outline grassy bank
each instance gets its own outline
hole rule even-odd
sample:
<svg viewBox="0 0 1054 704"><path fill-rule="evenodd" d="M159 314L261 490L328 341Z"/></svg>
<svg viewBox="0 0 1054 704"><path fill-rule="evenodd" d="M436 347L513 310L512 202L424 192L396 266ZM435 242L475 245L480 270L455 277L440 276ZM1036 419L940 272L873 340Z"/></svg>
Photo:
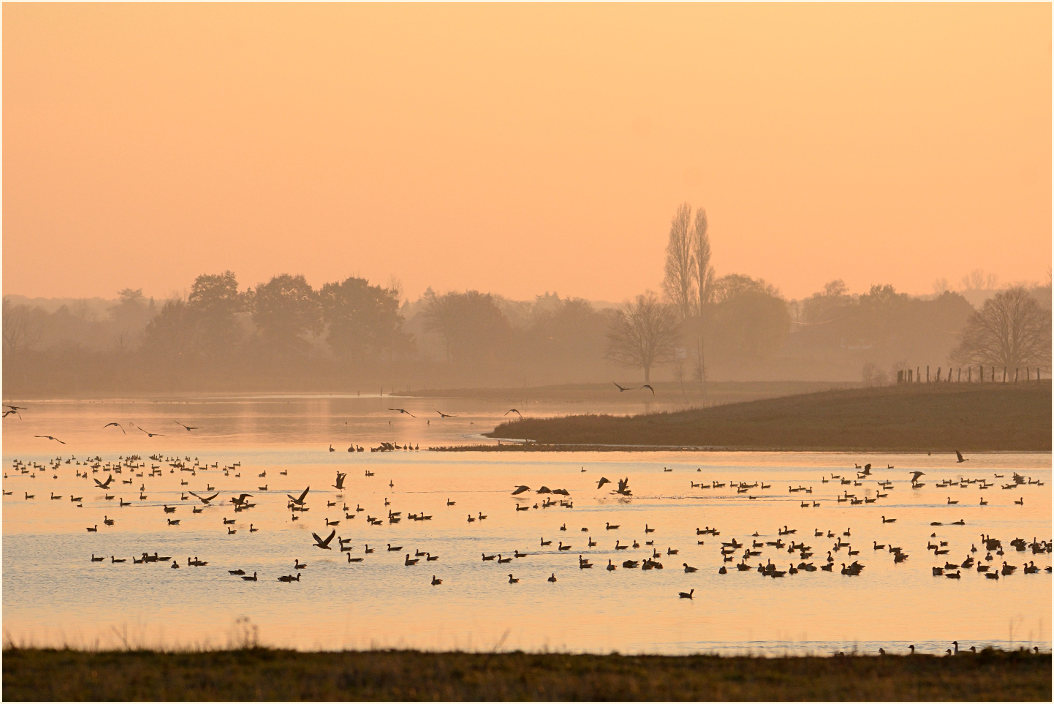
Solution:
<svg viewBox="0 0 1054 704"><path fill-rule="evenodd" d="M779 450L966 451L1051 451L1051 383L1047 382L1022 384L923 384L827 391L766 399L686 411L630 416L585 415L546 419L525 419L501 424L488 435L499 438L527 438L541 444L698 446L725 449Z"/></svg>
<svg viewBox="0 0 1054 704"><path fill-rule="evenodd" d="M971 700L1050 701L1052 688L1050 654L990 652L952 657L913 656L756 658L701 656L682 657L597 655L424 653L401 651L310 653L257 649L198 653L108 652L92 653L64 650L8 649L3 652L3 695L5 700L290 700L666 700Z"/></svg>

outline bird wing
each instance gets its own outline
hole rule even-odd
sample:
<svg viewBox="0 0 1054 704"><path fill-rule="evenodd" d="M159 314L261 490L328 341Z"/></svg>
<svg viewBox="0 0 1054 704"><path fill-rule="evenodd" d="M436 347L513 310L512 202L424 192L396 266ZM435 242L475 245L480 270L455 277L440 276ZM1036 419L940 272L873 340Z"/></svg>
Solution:
<svg viewBox="0 0 1054 704"><path fill-rule="evenodd" d="M610 480L605 477L601 477L597 484L597 489L601 488L605 483L611 483Z"/></svg>
<svg viewBox="0 0 1054 704"><path fill-rule="evenodd" d="M507 411L502 415L507 415L510 413L514 412L518 415L522 417L522 415L517 409L513 408L512 408Z"/></svg>
<svg viewBox="0 0 1054 704"><path fill-rule="evenodd" d="M526 485L519 485L511 494L516 495L524 492L529 491L529 487Z"/></svg>
<svg viewBox="0 0 1054 704"><path fill-rule="evenodd" d="M960 451L956 450L956 453L958 461L962 462L963 461L963 457Z"/></svg>
<svg viewBox="0 0 1054 704"><path fill-rule="evenodd" d="M645 384L638 388L643 389L647 388L646 389L650 390L653 395L655 394L654 388L649 384Z"/></svg>
<svg viewBox="0 0 1054 704"><path fill-rule="evenodd" d="M214 499L218 496L218 491L216 494L215 492L212 496L201 498L203 497L198 497L205 503L207 503Z"/></svg>
<svg viewBox="0 0 1054 704"><path fill-rule="evenodd" d="M623 391L627 390L628 387L624 387L619 384L616 382L612 382L618 389L619 391Z"/></svg>
<svg viewBox="0 0 1054 704"><path fill-rule="evenodd" d="M323 541L322 542L323 545L327 545L327 547L335 535L335 530L336 529L332 530L329 536Z"/></svg>
<svg viewBox="0 0 1054 704"><path fill-rule="evenodd" d="M309 491L310 487L309 485L300 495L298 500L297 498L297 503L303 503L304 500Z"/></svg>

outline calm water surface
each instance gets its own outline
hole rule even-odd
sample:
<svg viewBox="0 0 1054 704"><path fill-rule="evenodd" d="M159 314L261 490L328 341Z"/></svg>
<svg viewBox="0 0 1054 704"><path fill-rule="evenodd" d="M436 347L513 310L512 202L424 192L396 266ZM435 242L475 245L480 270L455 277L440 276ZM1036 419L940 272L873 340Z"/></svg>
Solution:
<svg viewBox="0 0 1054 704"><path fill-rule="evenodd" d="M648 653L749 652L762 654L903 651L913 642L922 652L943 652L954 639L964 646L1051 646L1051 555L1016 551L1011 539L1051 539L1051 457L1049 453L972 453L959 465L950 447L926 454L612 452L548 453L428 452L430 446L476 442L501 419L509 404L461 399L263 395L162 400L31 401L21 415L3 419L3 625L7 641L35 645L187 647L237 646L251 636L268 645L303 649L394 648ZM771 561L782 571L803 559L767 542L805 541L815 555L804 560L820 567L831 549L835 568L772 578L734 568L745 548L725 563L720 543L763 543L751 567ZM1018 568L1011 576L992 581L972 567L960 570L960 580L933 576L931 568L971 557L998 570L1004 561ZM640 413L644 407L612 404L517 407L534 416L586 412ZM311 534L334 531L352 551L317 549ZM642 560L658 550L663 570L623 569L623 560ZM981 533L1002 539L1004 554L987 561ZM286 494L297 496L310 485L305 510L293 521ZM229 498L250 492L256 508L235 514ZM420 451L368 452L383 441L420 446ZM993 487L934 485L959 478L986 478ZM910 557L900 565L874 543L900 546ZM872 475L844 486L834 475L856 481L855 464L873 463ZM572 507L561 507L559 495L535 493L542 486L567 489ZM170 556L178 563L132 563L144 552ZM294 574L294 559L307 563L298 583L279 583L276 577ZM867 566L858 577L842 576L841 565L856 560ZM1002 489L1015 472L1041 482ZM876 501L857 505L836 500L846 492ZM621 477L629 479L630 497L612 493ZM227 573L235 568L259 575L255 583ZM912 490L909 478L918 469L926 486ZM405 566L419 551L439 558ZM338 470L347 474L342 492L333 487ZM937 556L926 545L944 543L949 553ZM95 486L111 472L115 479L106 491ZM189 491L217 498L204 507ZM1041 568L1039 574L1023 574L1029 560ZM209 564L199 568L186 564L194 555ZM735 482L759 485L738 494ZM482 560L499 553L511 563ZM417 418L387 410L404 407ZM696 534L713 526L720 536ZM580 554L594 567L579 569ZM54 435L66 445L33 435ZM522 483L532 491L511 494Z"/></svg>

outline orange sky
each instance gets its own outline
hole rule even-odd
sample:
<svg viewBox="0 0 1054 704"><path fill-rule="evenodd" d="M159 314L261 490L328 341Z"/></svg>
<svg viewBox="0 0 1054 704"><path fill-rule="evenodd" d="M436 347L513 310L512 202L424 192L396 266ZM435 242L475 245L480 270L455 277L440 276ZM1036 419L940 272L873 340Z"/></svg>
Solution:
<svg viewBox="0 0 1054 704"><path fill-rule="evenodd" d="M996 273L1002 281L1048 281L1051 262L1051 4L695 5L4 4L3 8L3 292L37 296L112 296L126 286L162 298L188 289L196 274L234 270L244 288L283 273L303 273L314 286L358 274L376 283L400 280L405 296L472 288L524 299L548 291L616 302L660 286L669 221L682 200L707 209L716 271L764 277L789 297L806 296L839 277L855 292L886 282L905 292L929 293L940 276L954 284L975 267Z"/></svg>

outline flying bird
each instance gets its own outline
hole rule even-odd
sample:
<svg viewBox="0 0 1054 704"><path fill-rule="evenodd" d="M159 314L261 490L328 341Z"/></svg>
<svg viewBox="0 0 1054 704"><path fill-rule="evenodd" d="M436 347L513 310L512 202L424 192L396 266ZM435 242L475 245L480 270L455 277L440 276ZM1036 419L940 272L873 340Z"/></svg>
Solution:
<svg viewBox="0 0 1054 704"><path fill-rule="evenodd" d="M188 492L189 493L197 498L205 505L207 505L218 496L218 492L210 496L206 497L201 496L192 491Z"/></svg>
<svg viewBox="0 0 1054 704"><path fill-rule="evenodd" d="M97 479L93 478L93 480L99 488L107 489L114 479L111 473L106 480L102 482Z"/></svg>
<svg viewBox="0 0 1054 704"><path fill-rule="evenodd" d="M910 474L912 474L911 481L913 484L917 482L919 477L924 475L925 473L921 471L914 471Z"/></svg>
<svg viewBox="0 0 1054 704"><path fill-rule="evenodd" d="M188 432L199 428L196 426L190 426L182 423L177 420L174 421L174 422L186 429Z"/></svg>
<svg viewBox="0 0 1054 704"><path fill-rule="evenodd" d="M323 539L317 534L313 532L312 535L318 548L323 549L331 550L330 543L335 535L335 528L327 538Z"/></svg>
<svg viewBox="0 0 1054 704"><path fill-rule="evenodd" d="M408 415L413 418L417 418L414 415L405 409L401 408L389 408L388 410L401 412L400 413Z"/></svg>
<svg viewBox="0 0 1054 704"><path fill-rule="evenodd" d="M16 414L21 418L20 414L17 409L13 408L8 408L3 411L3 417L7 418L6 417L11 414Z"/></svg>
<svg viewBox="0 0 1054 704"><path fill-rule="evenodd" d="M142 432L143 432L149 436L147 437L162 436L164 435L160 433L153 433L149 431L146 431L136 424L133 423L134 426Z"/></svg>
<svg viewBox="0 0 1054 704"><path fill-rule="evenodd" d="M509 413L513 413L514 411L522 420L522 415L518 410L514 408L510 408L510 409L503 414L503 415L507 416Z"/></svg>
<svg viewBox="0 0 1054 704"><path fill-rule="evenodd" d="M434 409L436 413L437 413L443 418L455 417L454 415L445 413L436 409Z"/></svg>
<svg viewBox="0 0 1054 704"><path fill-rule="evenodd" d="M230 502L236 506L241 506L245 505L247 499L253 495L247 493L243 493L236 497L231 497Z"/></svg>
<svg viewBox="0 0 1054 704"><path fill-rule="evenodd" d="M303 506L305 498L310 488L309 486L300 494L299 498L295 498L288 494L287 495L291 501L295 504L299 506Z"/></svg>
<svg viewBox="0 0 1054 704"><path fill-rule="evenodd" d="M632 492L628 487L629 481L628 477L619 480L617 493L621 494L625 496L630 496Z"/></svg>
<svg viewBox="0 0 1054 704"><path fill-rule="evenodd" d="M336 483L333 485L335 489L342 490L343 488L343 484L346 474L337 470L336 477Z"/></svg>
<svg viewBox="0 0 1054 704"><path fill-rule="evenodd" d="M125 430L121 424L117 422L111 422L104 425L103 428L114 426L118 427L123 432L121 433L126 434Z"/></svg>
<svg viewBox="0 0 1054 704"><path fill-rule="evenodd" d="M49 435L34 435L34 437L46 439L53 440L62 444L66 444L65 442L53 436Z"/></svg>
<svg viewBox="0 0 1054 704"><path fill-rule="evenodd" d="M624 392L625 391L630 390L630 387L625 387L615 382L612 383L617 387L620 392Z"/></svg>
<svg viewBox="0 0 1054 704"><path fill-rule="evenodd" d="M521 493L526 492L530 490L527 485L519 485L512 493L512 495L517 495Z"/></svg>
<svg viewBox="0 0 1054 704"><path fill-rule="evenodd" d="M604 484L608 483L611 483L611 481L605 477L602 477L598 480L597 487L595 488L600 489Z"/></svg>
<svg viewBox="0 0 1054 704"><path fill-rule="evenodd" d="M957 460L958 463L962 463L969 460L964 458L960 451L956 450Z"/></svg>
<svg viewBox="0 0 1054 704"><path fill-rule="evenodd" d="M649 384L645 384L638 388L641 389L646 389L650 390L653 396L655 395L655 392L653 387Z"/></svg>

